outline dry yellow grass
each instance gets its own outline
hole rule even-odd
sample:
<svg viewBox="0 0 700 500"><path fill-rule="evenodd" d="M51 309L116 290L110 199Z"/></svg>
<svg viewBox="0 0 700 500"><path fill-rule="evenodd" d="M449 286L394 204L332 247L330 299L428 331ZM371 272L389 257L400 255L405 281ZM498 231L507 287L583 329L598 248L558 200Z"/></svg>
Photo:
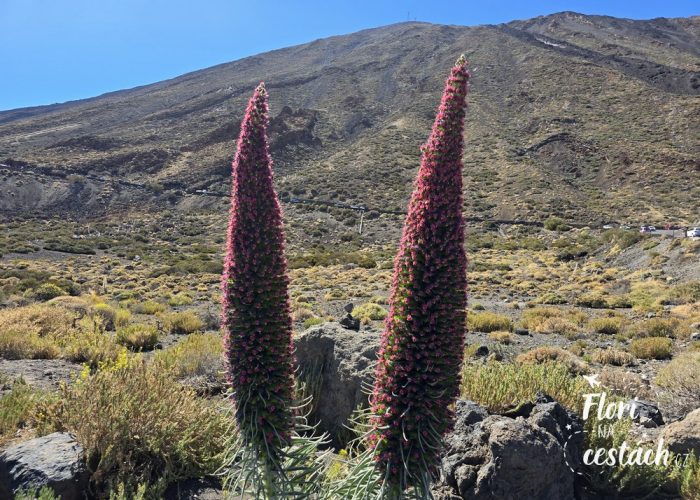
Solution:
<svg viewBox="0 0 700 500"><path fill-rule="evenodd" d="M512 344L514 340L514 336L511 332L505 331L495 331L488 334L488 338L493 341L497 342L501 344L508 345Z"/></svg>
<svg viewBox="0 0 700 500"><path fill-rule="evenodd" d="M630 352L639 359L667 359L671 358L673 346L672 340L664 337L647 337L633 340L630 345Z"/></svg>
<svg viewBox="0 0 700 500"><path fill-rule="evenodd" d="M598 349L593 352L590 359L594 362L606 365L623 366L633 366L636 362L635 357L628 352L612 348L605 349Z"/></svg>

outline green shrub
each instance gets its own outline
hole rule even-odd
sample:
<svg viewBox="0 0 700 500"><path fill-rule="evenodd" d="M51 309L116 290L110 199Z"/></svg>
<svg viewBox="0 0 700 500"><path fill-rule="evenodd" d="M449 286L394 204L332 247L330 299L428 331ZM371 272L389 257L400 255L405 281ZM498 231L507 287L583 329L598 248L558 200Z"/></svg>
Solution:
<svg viewBox="0 0 700 500"><path fill-rule="evenodd" d="M140 351L145 350L151 350L157 343L159 339L159 333L157 329L154 325L138 324L134 324L117 329L116 341L132 350Z"/></svg>
<svg viewBox="0 0 700 500"><path fill-rule="evenodd" d="M98 303L94 305L93 310L96 315L101 318L102 324L106 330L115 330L115 321L117 313L115 308L105 303Z"/></svg>
<svg viewBox="0 0 700 500"><path fill-rule="evenodd" d="M39 405L57 399L49 393L32 387L20 380L13 383L11 389L0 398L0 443L15 437L18 430L24 427L31 426L36 416L36 411Z"/></svg>
<svg viewBox="0 0 700 500"><path fill-rule="evenodd" d="M175 307L181 306L188 305L192 304L193 298L186 293L182 292L170 296L168 299L168 305Z"/></svg>
<svg viewBox="0 0 700 500"><path fill-rule="evenodd" d="M568 231L571 228L563 220L557 217L551 217L544 223L544 227L546 230L562 232Z"/></svg>
<svg viewBox="0 0 700 500"><path fill-rule="evenodd" d="M174 346L156 353L154 363L158 368L170 372L176 379L184 379L194 377L204 377L211 380L221 380L223 367L223 347L221 335L213 333L206 333L202 334L190 334Z"/></svg>
<svg viewBox="0 0 700 500"><path fill-rule="evenodd" d="M360 320L361 324L367 324L373 321L384 320L389 312L378 304L370 303L365 303L353 309L352 316Z"/></svg>
<svg viewBox="0 0 700 500"><path fill-rule="evenodd" d="M163 324L166 331L173 334L189 334L203 329L205 323L194 313L189 311L166 314L162 316Z"/></svg>
<svg viewBox="0 0 700 500"><path fill-rule="evenodd" d="M611 348L599 349L594 351L591 357L591 361L605 365L624 366L633 366L636 361L634 356L627 352Z"/></svg>
<svg viewBox="0 0 700 500"><path fill-rule="evenodd" d="M538 391L545 392L570 409L580 410L582 403L582 395L590 390L588 385L582 378L571 376L568 366L549 362L541 364L522 364L502 363L493 361L485 364L466 364L463 369L461 389L461 396L484 406L494 413L534 399Z"/></svg>
<svg viewBox="0 0 700 500"><path fill-rule="evenodd" d="M608 301L604 295L597 293L588 293L580 296L576 298L575 304L580 307L594 308L598 309L607 308L609 307Z"/></svg>
<svg viewBox="0 0 700 500"><path fill-rule="evenodd" d="M618 334L622 329L624 320L622 317L614 316L609 317L603 317L591 319L588 323L588 328L592 331L603 334L612 335Z"/></svg>
<svg viewBox="0 0 700 500"><path fill-rule="evenodd" d="M551 305L556 305L563 304L567 303L567 300L558 294L549 292L539 296L534 302L538 304Z"/></svg>
<svg viewBox="0 0 700 500"><path fill-rule="evenodd" d="M469 331L473 331L487 333L497 331L511 331L513 326L512 321L509 317L491 312L486 311L480 312L474 312L470 311L467 316L467 325Z"/></svg>
<svg viewBox="0 0 700 500"><path fill-rule="evenodd" d="M700 461L696 455L691 454L688 458L681 471L680 486L680 491L681 497L685 500L700 500Z"/></svg>
<svg viewBox="0 0 700 500"><path fill-rule="evenodd" d="M694 398L698 398L698 389L700 386L700 351L691 351L682 353L666 365L659 369L656 379L656 384L677 393Z"/></svg>
<svg viewBox="0 0 700 500"><path fill-rule="evenodd" d="M57 285L52 283L44 283L35 290L32 295L34 299L40 301L44 302L55 298L60 296L69 295L66 291Z"/></svg>
<svg viewBox="0 0 700 500"><path fill-rule="evenodd" d="M131 491L141 483L167 482L176 479L202 476L213 473L220 467L223 445L231 429L230 418L215 403L196 397L194 392L170 378L167 372L135 360L117 368L98 370L95 374L64 388L62 407L55 417L55 425L74 434L85 450L87 462L92 464L92 478L99 496L123 483Z"/></svg>
<svg viewBox="0 0 700 500"><path fill-rule="evenodd" d="M131 312L127 309L120 308L116 310L114 321L115 327L119 328L124 327L130 323L131 319Z"/></svg>
<svg viewBox="0 0 700 500"><path fill-rule="evenodd" d="M696 280L697 281L691 281L674 286L667 294L663 301L666 304L686 304L700 301L700 281Z"/></svg>
<svg viewBox="0 0 700 500"><path fill-rule="evenodd" d="M633 340L630 345L630 352L639 359L667 359L671 358L672 352L672 340L668 338L656 337L648 337Z"/></svg>
<svg viewBox="0 0 700 500"><path fill-rule="evenodd" d="M642 239L642 235L636 231L632 231L620 229L610 229L612 230L607 230L602 233L602 238L604 242L614 245L616 245L621 249L626 249Z"/></svg>
<svg viewBox="0 0 700 500"><path fill-rule="evenodd" d="M18 328L0 329L0 356L6 359L53 359L60 356L61 350L54 339L37 335Z"/></svg>
<svg viewBox="0 0 700 500"><path fill-rule="evenodd" d="M629 337L665 337L674 338L683 333L686 329L677 318L656 318L647 319L630 326L626 332Z"/></svg>
<svg viewBox="0 0 700 500"><path fill-rule="evenodd" d="M588 372L588 366L585 362L581 360L571 352L558 347L543 345L522 353L516 357L516 362L522 365L550 363L555 362L566 366L572 374L583 374Z"/></svg>
<svg viewBox="0 0 700 500"><path fill-rule="evenodd" d="M35 488L23 489L17 492L14 497L14 500L61 500L61 497L57 496L51 488L47 486L44 486L40 489Z"/></svg>
<svg viewBox="0 0 700 500"><path fill-rule="evenodd" d="M155 301L145 301L145 302L133 304L131 308L133 312L138 314L153 315L164 312L166 309L166 305Z"/></svg>
<svg viewBox="0 0 700 500"><path fill-rule="evenodd" d="M310 327L325 323L325 321L323 318L315 317L311 317L306 319L305 319L303 323L303 327L306 329L310 328Z"/></svg>

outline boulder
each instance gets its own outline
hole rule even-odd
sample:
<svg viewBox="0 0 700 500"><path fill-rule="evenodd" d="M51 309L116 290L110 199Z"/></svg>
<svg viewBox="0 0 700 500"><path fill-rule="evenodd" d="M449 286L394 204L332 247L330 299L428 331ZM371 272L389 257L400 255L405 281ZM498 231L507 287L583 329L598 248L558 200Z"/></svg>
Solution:
<svg viewBox="0 0 700 500"><path fill-rule="evenodd" d="M70 434L58 432L10 446L0 453L0 498L11 498L16 491L48 486L63 500L83 499L88 486L89 474L85 465L83 449Z"/></svg>
<svg viewBox="0 0 700 500"><path fill-rule="evenodd" d="M583 425L579 418L547 397L526 405L519 405L516 418L502 415L491 415L483 408L473 402L458 400L456 406L456 417L454 430L446 436L439 481L436 485L434 493L436 499L527 499L567 500L575 498L574 489L575 474L569 464L579 464L583 445Z"/></svg>
<svg viewBox="0 0 700 500"><path fill-rule="evenodd" d="M339 324L344 328L349 330L358 331L360 330L360 321L358 318L354 318L349 312L347 315L339 320Z"/></svg>
<svg viewBox="0 0 700 500"><path fill-rule="evenodd" d="M667 425L662 434L662 437L668 449L673 452L681 454L693 451L696 456L700 456L700 409L696 409L688 414L684 419Z"/></svg>
<svg viewBox="0 0 700 500"><path fill-rule="evenodd" d="M317 398L313 403L312 420L319 423L319 430L330 433L334 445L344 446L343 435L347 435L345 426L356 407L367 405L368 397L363 388L370 388L374 378L374 368L379 347L380 335L378 331L368 330L353 332L345 329L335 323L324 323L310 328L295 337L296 357L301 378L314 385L309 391Z"/></svg>
<svg viewBox="0 0 700 500"><path fill-rule="evenodd" d="M650 402L642 400L637 400L633 399L626 402L624 412L629 415L631 410L635 411L633 420L648 428L654 428L664 424L664 420L660 410L656 405Z"/></svg>

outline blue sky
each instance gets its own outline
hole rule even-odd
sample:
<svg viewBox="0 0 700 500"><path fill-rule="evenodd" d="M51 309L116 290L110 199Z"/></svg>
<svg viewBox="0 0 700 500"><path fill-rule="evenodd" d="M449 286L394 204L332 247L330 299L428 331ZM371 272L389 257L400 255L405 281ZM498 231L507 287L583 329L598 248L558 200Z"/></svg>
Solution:
<svg viewBox="0 0 700 500"><path fill-rule="evenodd" d="M700 14L697 0L662 1L631 0L547 1L499 0L495 1L433 0L426 1L400 0L340 0L269 1L265 2L230 0L0 0L0 110L72 100L155 82L195 70L273 49L306 42L325 37L408 20L464 25L499 23L567 10L640 19L687 16Z"/></svg>

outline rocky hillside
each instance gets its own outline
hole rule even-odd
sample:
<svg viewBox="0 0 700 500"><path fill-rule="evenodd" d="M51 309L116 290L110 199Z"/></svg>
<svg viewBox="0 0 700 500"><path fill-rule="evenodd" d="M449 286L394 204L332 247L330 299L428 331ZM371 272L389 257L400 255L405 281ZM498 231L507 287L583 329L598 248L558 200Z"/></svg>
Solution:
<svg viewBox="0 0 700 500"><path fill-rule="evenodd" d="M260 80L265 80L271 96L271 137L278 187L283 199L312 198L398 210L404 207L419 160L419 146L427 138L447 70L460 52L468 55L473 73L465 155L466 211L472 216L541 219L554 213L574 222L696 222L700 180L700 17L635 21L567 12L508 24L470 27L404 23L324 39L231 62L155 84L64 104L0 112L0 212L11 216L66 213L87 216L152 207L219 207L226 198L196 195L195 191L226 193L231 159L246 99Z"/></svg>

